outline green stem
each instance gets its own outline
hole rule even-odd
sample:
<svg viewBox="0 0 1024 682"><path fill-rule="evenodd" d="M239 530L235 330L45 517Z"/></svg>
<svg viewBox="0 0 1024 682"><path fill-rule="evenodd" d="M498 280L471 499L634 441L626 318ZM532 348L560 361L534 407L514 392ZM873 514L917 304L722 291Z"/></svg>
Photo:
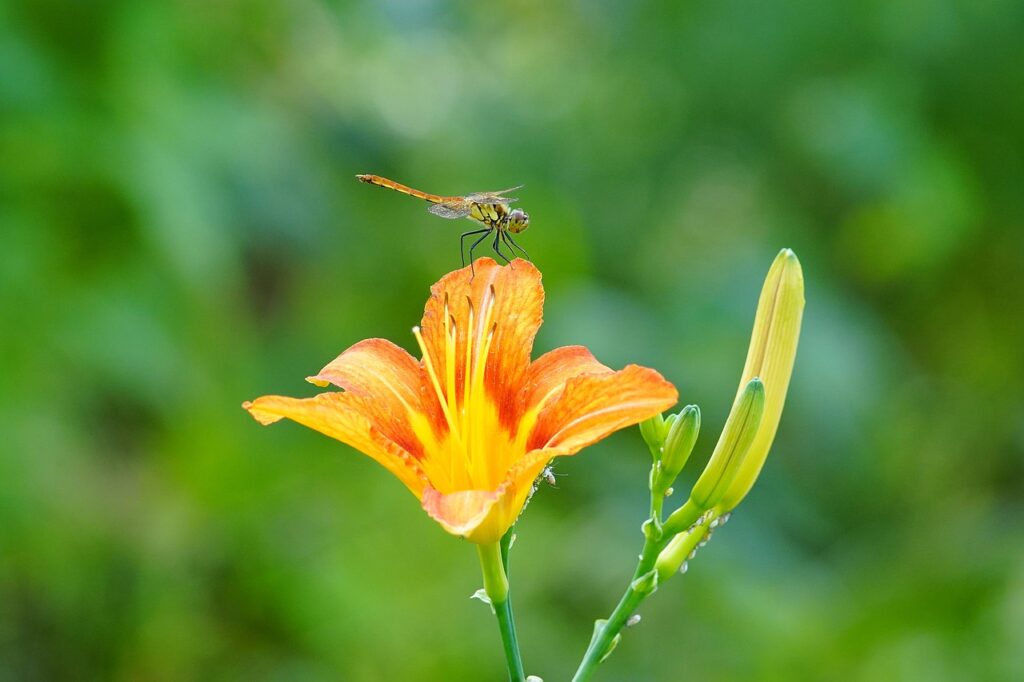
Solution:
<svg viewBox="0 0 1024 682"><path fill-rule="evenodd" d="M592 640L576 673L571 682L584 682L590 679L612 645L614 639L625 625L629 617L636 609L647 595L636 591L630 586L625 592L605 624Z"/></svg>
<svg viewBox="0 0 1024 682"><path fill-rule="evenodd" d="M511 682L525 682L525 673L520 655L510 600L506 600L500 604L494 604L495 610L501 633L504 652Z"/></svg>
<svg viewBox="0 0 1024 682"><path fill-rule="evenodd" d="M651 496L650 518L656 519L659 524L662 522L663 512L663 507L665 499L665 495L663 490L654 489Z"/></svg>
<svg viewBox="0 0 1024 682"><path fill-rule="evenodd" d="M499 542L477 546L484 580L484 587L497 618L510 679L511 682L525 682L525 674L519 650L512 612L506 569L507 546L503 549Z"/></svg>

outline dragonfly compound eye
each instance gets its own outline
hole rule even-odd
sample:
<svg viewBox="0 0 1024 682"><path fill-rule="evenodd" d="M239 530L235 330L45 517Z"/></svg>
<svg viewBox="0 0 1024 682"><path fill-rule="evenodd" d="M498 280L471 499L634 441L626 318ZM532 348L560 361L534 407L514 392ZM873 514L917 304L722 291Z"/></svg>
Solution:
<svg viewBox="0 0 1024 682"><path fill-rule="evenodd" d="M527 213L521 209L515 209L509 214L508 225L509 232L518 233L526 230L529 225L529 217Z"/></svg>

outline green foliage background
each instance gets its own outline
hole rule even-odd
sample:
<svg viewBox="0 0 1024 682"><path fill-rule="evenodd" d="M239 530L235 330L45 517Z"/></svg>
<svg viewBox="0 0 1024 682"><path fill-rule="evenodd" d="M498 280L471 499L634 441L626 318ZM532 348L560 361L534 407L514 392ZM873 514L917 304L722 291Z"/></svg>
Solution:
<svg viewBox="0 0 1024 682"><path fill-rule="evenodd" d="M1024 5L1014 0L531 2L180 0L174 3L17 1L0 6L0 680L500 680L503 663L491 614L468 596L480 585L474 548L443 533L391 476L346 447L292 424L261 429L238 406L261 393L313 394L302 379L356 340L381 335L409 347L429 285L457 264L457 224L433 218L417 202L358 184L352 175L371 171L446 194L518 185L533 226L520 239L544 273L548 302L537 351L583 342L610 366L637 362L658 368L705 412L694 468L709 455L741 370L760 282L779 247L795 248L805 268L808 304L793 386L776 445L757 488L684 576L662 587L601 673L605 680L1024 680L1024 324ZM515 599L527 668L549 681L568 679L596 619L613 607L640 548L648 455L633 429L558 465L559 487L539 493L522 521L513 559Z"/></svg>

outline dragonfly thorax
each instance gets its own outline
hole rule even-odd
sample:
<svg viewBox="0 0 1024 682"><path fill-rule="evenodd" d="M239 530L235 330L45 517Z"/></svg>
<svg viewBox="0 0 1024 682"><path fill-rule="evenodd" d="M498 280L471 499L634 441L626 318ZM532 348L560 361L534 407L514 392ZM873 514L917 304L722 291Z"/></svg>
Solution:
<svg viewBox="0 0 1024 682"><path fill-rule="evenodd" d="M517 233L524 231L529 226L529 215L521 209L510 209L507 204L497 204L474 204L468 217L482 223L490 228Z"/></svg>

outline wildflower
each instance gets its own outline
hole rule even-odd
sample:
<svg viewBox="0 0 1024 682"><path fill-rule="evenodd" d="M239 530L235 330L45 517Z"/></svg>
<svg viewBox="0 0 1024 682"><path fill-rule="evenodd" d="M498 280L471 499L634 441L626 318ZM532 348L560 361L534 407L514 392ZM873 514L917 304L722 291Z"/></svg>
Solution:
<svg viewBox="0 0 1024 682"><path fill-rule="evenodd" d="M511 267L499 267L491 258L477 260L473 277L470 266L448 274L432 287L420 327L413 329L423 357L420 362L389 340L369 339L353 345L307 381L322 387L333 385L343 389L302 399L268 395L242 405L263 425L288 418L337 439L367 454L395 475L421 501L423 509L447 531L484 545L497 542L518 517L534 482L553 457L571 455L619 429L639 423L676 403L677 390L654 370L632 365L616 372L599 363L585 347L572 346L556 349L531 362L532 344L542 318L543 294L539 271L529 262L516 260Z"/></svg>

